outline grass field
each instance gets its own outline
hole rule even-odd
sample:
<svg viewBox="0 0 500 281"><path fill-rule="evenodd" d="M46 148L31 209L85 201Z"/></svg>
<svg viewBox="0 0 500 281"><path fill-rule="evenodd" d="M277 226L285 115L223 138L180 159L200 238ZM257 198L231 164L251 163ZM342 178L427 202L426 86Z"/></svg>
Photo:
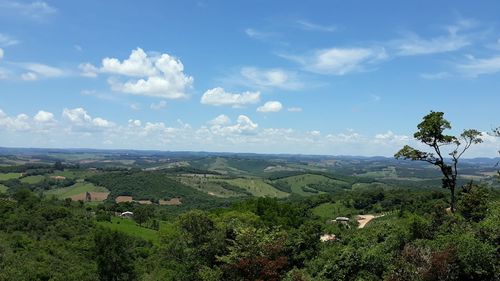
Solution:
<svg viewBox="0 0 500 281"><path fill-rule="evenodd" d="M70 179L82 179L88 176L94 175L97 173L92 171L79 170L75 171L71 170L65 170L63 171L56 171L52 174L55 176L63 176Z"/></svg>
<svg viewBox="0 0 500 281"><path fill-rule="evenodd" d="M131 219L122 218L116 217L112 217L112 222L97 222L97 224L107 227L114 230L120 231L132 236L138 237L151 242L155 244L159 244L159 238L158 231L143 227L139 226Z"/></svg>
<svg viewBox="0 0 500 281"><path fill-rule="evenodd" d="M245 189L250 192L255 196L262 197L272 197L283 198L289 196L289 194L285 192L279 190L275 188L261 179L247 178L238 178L236 179L223 180L228 183L239 187Z"/></svg>
<svg viewBox="0 0 500 281"><path fill-rule="evenodd" d="M340 202L336 202L334 203L325 203L318 206L312 209L313 214L323 219L334 219L339 216L343 216L348 217L352 216L354 214L353 210L346 207Z"/></svg>
<svg viewBox="0 0 500 281"><path fill-rule="evenodd" d="M20 180L21 182L31 184L35 184L41 182L46 177L42 175L37 175L35 176L31 176L25 177Z"/></svg>
<svg viewBox="0 0 500 281"><path fill-rule="evenodd" d="M290 186L293 193L303 196L308 196L318 194L314 193L305 192L302 188L312 184L321 184L330 185L333 187L339 186L339 187L348 185L346 182L329 178L322 175L310 174L305 174L301 175L293 176L279 180L286 182Z"/></svg>
<svg viewBox="0 0 500 281"><path fill-rule="evenodd" d="M12 179L15 179L21 177L21 173L0 173L0 181Z"/></svg>
<svg viewBox="0 0 500 281"><path fill-rule="evenodd" d="M6 192L8 188L5 186L1 184L0 185L0 193L5 193Z"/></svg>
<svg viewBox="0 0 500 281"><path fill-rule="evenodd" d="M382 188L386 189L391 187L383 183L375 182L373 183L356 183L352 185L352 190L368 190L376 188Z"/></svg>
<svg viewBox="0 0 500 281"><path fill-rule="evenodd" d="M88 183L85 182L81 183L77 183L69 187L61 188L50 190L45 192L45 195L52 196L56 196L56 197L61 199L68 198L75 195L85 192L109 192L106 188L98 186L96 186L91 183Z"/></svg>
<svg viewBox="0 0 500 281"><path fill-rule="evenodd" d="M231 190L224 189L220 183L220 178L212 177L188 176L177 176L172 178L186 185L194 188L198 190L214 196L228 198L228 197L243 196L239 193Z"/></svg>

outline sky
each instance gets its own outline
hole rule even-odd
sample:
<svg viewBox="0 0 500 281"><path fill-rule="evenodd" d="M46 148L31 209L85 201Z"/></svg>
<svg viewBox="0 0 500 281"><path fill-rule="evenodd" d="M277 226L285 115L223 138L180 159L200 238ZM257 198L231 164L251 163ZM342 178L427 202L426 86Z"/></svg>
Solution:
<svg viewBox="0 0 500 281"><path fill-rule="evenodd" d="M483 132L484 142L470 149L467 157L496 157L500 148L500 139L489 135L492 129L500 126L500 1L212 1L208 0L190 1L66 1L0 0L0 146L13 147L131 149L343 155L390 156L406 144L418 146L412 136L423 116L431 111L443 111L453 127L449 134L459 134L463 129L474 128Z"/></svg>

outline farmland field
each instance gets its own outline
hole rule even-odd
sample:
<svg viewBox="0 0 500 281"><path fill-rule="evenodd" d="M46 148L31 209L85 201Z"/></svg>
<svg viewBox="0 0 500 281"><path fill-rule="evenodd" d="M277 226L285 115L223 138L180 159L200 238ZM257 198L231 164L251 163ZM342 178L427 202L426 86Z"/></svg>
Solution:
<svg viewBox="0 0 500 281"><path fill-rule="evenodd" d="M158 231L140 226L136 224L133 220L129 219L116 217L112 217L111 222L99 222L96 224L115 230L123 232L130 235L138 237L151 242L155 244L159 244L159 236Z"/></svg>
<svg viewBox="0 0 500 281"><path fill-rule="evenodd" d="M301 175L293 176L281 179L278 181L283 181L287 183L291 187L292 193L304 196L314 195L316 193L306 192L304 191L304 187L308 187L311 188L313 184L320 184L324 186L328 186L332 188L338 188L348 187L348 183L344 181L332 179L322 175L310 174L305 174Z"/></svg>
<svg viewBox="0 0 500 281"><path fill-rule="evenodd" d="M339 216L349 217L353 215L353 211L350 209L344 206L345 205L341 202L338 201L334 203L325 203L318 206L312 209L312 213L322 219L334 219Z"/></svg>
<svg viewBox="0 0 500 281"><path fill-rule="evenodd" d="M88 192L109 192L106 188L98 186L95 186L94 184L85 182L83 183L77 183L69 187L55 189L47 191L44 194L48 196L56 196L56 197L61 199L68 198L81 193Z"/></svg>
<svg viewBox="0 0 500 281"><path fill-rule="evenodd" d="M46 177L42 175L37 175L35 176L30 176L22 178L21 179L20 181L24 183L33 184L35 184L41 182Z"/></svg>
<svg viewBox="0 0 500 281"><path fill-rule="evenodd" d="M93 171L81 170L66 170L62 171L56 171L52 174L55 176L62 176L71 179L83 179L87 177L87 176L91 176L96 174L97 173Z"/></svg>
<svg viewBox="0 0 500 281"><path fill-rule="evenodd" d="M289 194L285 192L281 191L277 189L271 185L265 182L261 179L256 179L239 178L235 179L223 180L232 185L237 186L246 190L253 194L254 196L261 197L272 197L283 198L289 196Z"/></svg>
<svg viewBox="0 0 500 281"><path fill-rule="evenodd" d="M12 179L15 179L21 177L21 173L0 173L0 181Z"/></svg>

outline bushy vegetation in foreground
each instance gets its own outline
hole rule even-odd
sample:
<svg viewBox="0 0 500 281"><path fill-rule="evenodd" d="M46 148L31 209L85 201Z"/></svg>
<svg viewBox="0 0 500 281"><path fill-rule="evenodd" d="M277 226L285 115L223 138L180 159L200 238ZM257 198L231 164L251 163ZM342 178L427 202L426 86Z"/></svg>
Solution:
<svg viewBox="0 0 500 281"><path fill-rule="evenodd" d="M457 212L453 214L446 211L448 205L446 193L427 191L382 190L351 192L343 191L336 194L283 199L255 198L237 203L228 208L208 211L190 210L166 222L162 221L163 206L142 206L135 204L121 204L90 206L68 200L44 200L28 190L18 190L9 198L4 194L0 201L0 280L258 280L497 280L499 268L500 222L499 193L485 188L471 185L458 193ZM360 213L385 214L359 229L353 217ZM135 214L134 221L114 218L114 211L132 210ZM352 216L348 224L330 222L336 215ZM328 242L319 242L322 234L335 234L336 239ZM138 228L145 231L129 231Z"/></svg>

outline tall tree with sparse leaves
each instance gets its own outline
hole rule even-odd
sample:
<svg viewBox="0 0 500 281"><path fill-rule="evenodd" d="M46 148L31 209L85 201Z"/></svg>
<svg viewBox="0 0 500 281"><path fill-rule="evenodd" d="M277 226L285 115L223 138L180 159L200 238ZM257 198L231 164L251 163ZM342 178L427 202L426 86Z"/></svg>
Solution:
<svg viewBox="0 0 500 281"><path fill-rule="evenodd" d="M423 117L423 121L417 125L418 131L414 133L414 138L431 148L431 152L427 152L419 150L407 145L405 146L395 154L395 158L400 159L408 159L416 161L424 161L436 166L439 168L443 176L442 183L442 187L450 190L451 196L450 208L452 212L455 212L456 203L455 192L457 186L458 170L457 166L460 158L473 144L477 144L482 142L481 136L481 132L474 129L465 130L458 136L446 135L444 131L451 128L451 123L443 118L444 113L431 111L430 113ZM453 150L449 153L450 159L445 159L443 147L453 145Z"/></svg>

